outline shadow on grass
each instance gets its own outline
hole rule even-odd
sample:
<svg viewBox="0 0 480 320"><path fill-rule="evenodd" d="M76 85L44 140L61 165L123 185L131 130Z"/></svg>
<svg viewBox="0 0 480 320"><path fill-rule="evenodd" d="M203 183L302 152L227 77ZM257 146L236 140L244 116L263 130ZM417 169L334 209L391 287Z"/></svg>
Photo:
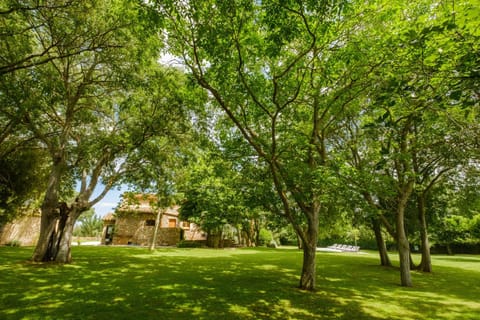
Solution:
<svg viewBox="0 0 480 320"><path fill-rule="evenodd" d="M292 250L248 249L228 250L184 249L161 249L152 253L140 248L88 247L74 248L74 263L70 265L51 265L26 263L31 251L24 248L0 248L0 319L414 319L423 318L450 319L446 315L457 315L457 318L468 319L470 314L466 307L472 303L469 293L461 292L457 283L447 292L440 289L451 280L439 277L435 274L426 276L414 274L414 280L419 286L405 289L397 285L398 273L394 270L377 267L375 258L329 254L318 256L318 289L315 293L304 292L295 288L301 266L302 253ZM442 274L451 276L450 270L444 269ZM459 315L456 309L462 306L464 311ZM476 304L472 311L478 312L480 307ZM432 289L432 283L440 284ZM446 297L446 305L440 301Z"/></svg>

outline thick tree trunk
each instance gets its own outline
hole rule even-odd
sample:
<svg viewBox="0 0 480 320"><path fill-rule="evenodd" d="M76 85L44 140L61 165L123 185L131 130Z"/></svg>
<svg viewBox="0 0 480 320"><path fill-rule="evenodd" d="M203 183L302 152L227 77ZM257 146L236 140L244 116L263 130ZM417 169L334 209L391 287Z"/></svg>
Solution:
<svg viewBox="0 0 480 320"><path fill-rule="evenodd" d="M78 215L75 210L71 210L65 203L61 203L56 210L42 210L41 228L38 242L31 260L38 262L46 262L71 263L71 247L73 228Z"/></svg>
<svg viewBox="0 0 480 320"><path fill-rule="evenodd" d="M41 208L41 215L40 232L36 247L32 256L32 260L36 262L49 261L53 260L51 255L47 253L52 251L52 243L57 238L55 235L61 212L59 206L59 193L61 177L64 171L63 159L61 154L54 158L54 163L51 170L45 194Z"/></svg>
<svg viewBox="0 0 480 320"><path fill-rule="evenodd" d="M303 261L302 272L300 280L299 289L313 291L316 285L316 253L318 237L319 217L320 205L316 202L310 212L308 212L308 226L302 240L303 248Z"/></svg>
<svg viewBox="0 0 480 320"><path fill-rule="evenodd" d="M426 203L425 194L419 195L417 200L418 212L418 216L420 224L421 248L421 261L419 267L418 265L418 270L425 272L432 272L431 256L430 251L430 247L428 237L426 218Z"/></svg>
<svg viewBox="0 0 480 320"><path fill-rule="evenodd" d="M453 250L452 251L450 243L448 243L446 244L447 254L450 255L454 255Z"/></svg>
<svg viewBox="0 0 480 320"><path fill-rule="evenodd" d="M373 218L372 221L372 225L374 232L377 246L379 253L381 265L389 267L392 266L391 262L389 258L386 246L381 229L381 223L378 218Z"/></svg>
<svg viewBox="0 0 480 320"><path fill-rule="evenodd" d="M40 236L31 260L38 262L46 262L69 263L72 261L71 249L73 232L74 225L81 213L88 209L81 205L74 203L71 208L64 202L59 203L55 209L50 205L46 205L52 203L47 201L42 208L42 217L40 227Z"/></svg>
<svg viewBox="0 0 480 320"><path fill-rule="evenodd" d="M237 232L236 231L237 238L237 242L239 245L243 245L244 241L243 238L242 229L240 224L237 224L235 227L235 228Z"/></svg>
<svg viewBox="0 0 480 320"><path fill-rule="evenodd" d="M254 221L253 226L253 231L255 236L255 240L254 240L256 248L257 247L261 245L260 234L260 225L259 221L255 220Z"/></svg>
<svg viewBox="0 0 480 320"><path fill-rule="evenodd" d="M80 215L87 210L104 196L111 186L110 183L103 191L93 202L89 202L90 197L94 191L101 173L101 169L109 155L107 154L99 160L87 186L87 179L86 170L82 175L80 192L77 197L70 207L64 202L60 202L60 194L62 179L66 171L67 166L65 158L66 151L61 147L52 153L52 158L53 162L45 195L41 208L41 220L40 233L37 245L32 256L32 260L38 262L48 262L52 261L60 263L67 263L71 262L71 247L74 225Z"/></svg>
<svg viewBox="0 0 480 320"><path fill-rule="evenodd" d="M70 263L72 260L71 252L71 248L73 233L74 226L77 218L73 214L69 214L66 218L64 222L60 223L61 229L59 228L58 232L59 240L56 244L57 247L55 248L56 254L53 261L60 263Z"/></svg>
<svg viewBox="0 0 480 320"><path fill-rule="evenodd" d="M310 290L310 291L315 289L316 281L316 240L314 244L308 244L304 243L303 250L303 264L302 271L299 288L305 290Z"/></svg>
<svg viewBox="0 0 480 320"><path fill-rule="evenodd" d="M207 246L213 248L217 249L222 247L222 233L220 232L216 232L218 233L208 233L207 236Z"/></svg>
<svg viewBox="0 0 480 320"><path fill-rule="evenodd" d="M47 252L50 251L51 243L53 240L54 235L58 220L55 216L55 212L49 213L45 212L45 210L42 210L40 229L39 237L32 257L32 261L38 262L47 261L51 261L50 256L49 258Z"/></svg>

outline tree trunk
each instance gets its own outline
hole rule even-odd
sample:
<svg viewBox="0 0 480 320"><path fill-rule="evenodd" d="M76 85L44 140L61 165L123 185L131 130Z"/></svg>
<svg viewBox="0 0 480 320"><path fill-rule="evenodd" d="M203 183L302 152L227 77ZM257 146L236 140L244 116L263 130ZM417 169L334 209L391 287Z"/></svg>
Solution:
<svg viewBox="0 0 480 320"><path fill-rule="evenodd" d="M222 235L221 232L217 232L215 233L208 233L207 236L207 246L212 248L216 249L220 248Z"/></svg>
<svg viewBox="0 0 480 320"><path fill-rule="evenodd" d="M297 245L298 249L304 249L303 241L301 237L297 235Z"/></svg>
<svg viewBox="0 0 480 320"><path fill-rule="evenodd" d="M303 251L303 264L302 271L299 288L305 290L310 290L310 291L315 289L316 281L316 240L313 246L310 242L308 245L304 242Z"/></svg>
<svg viewBox="0 0 480 320"><path fill-rule="evenodd" d="M238 245L243 245L244 239L243 240L242 228L240 224L237 224L235 227L235 228L237 231L237 237Z"/></svg>
<svg viewBox="0 0 480 320"><path fill-rule="evenodd" d="M255 246L257 247L261 245L260 234L260 222L258 220L254 220L253 227L254 232L255 236Z"/></svg>
<svg viewBox="0 0 480 320"><path fill-rule="evenodd" d="M453 250L452 251L450 243L448 243L446 244L447 254L450 255L454 255Z"/></svg>
<svg viewBox="0 0 480 320"><path fill-rule="evenodd" d="M411 249L409 254L410 266L410 270L416 270L417 268L414 262L413 257L411 251ZM410 243L409 244L410 246Z"/></svg>
<svg viewBox="0 0 480 320"><path fill-rule="evenodd" d="M71 244L74 225L79 214L76 210L69 208L66 203L62 202L56 210L46 210L49 208L43 208L42 212L40 236L32 258L33 261L40 262L46 262L71 263Z"/></svg>
<svg viewBox="0 0 480 320"><path fill-rule="evenodd" d="M316 253L318 237L319 217L320 205L316 202L310 212L309 211L307 216L308 222L307 231L303 233L302 241L303 249L303 261L302 272L300 280L299 289L311 291L315 290L316 282Z"/></svg>
<svg viewBox="0 0 480 320"><path fill-rule="evenodd" d="M409 243L406 235L404 221L404 213L405 209L406 201L399 201L397 211L396 221L397 225L397 241L399 256L400 265L401 285L409 287L412 286L412 283L410 271L410 254Z"/></svg>
<svg viewBox="0 0 480 320"><path fill-rule="evenodd" d="M72 261L71 250L71 244L72 242L74 225L77 219L74 214L70 213L69 215L65 215L64 223L61 218L61 220L59 224L59 228L61 226L58 231L59 237L59 241L57 242L56 255L53 260L54 261L60 263L69 263Z"/></svg>
<svg viewBox="0 0 480 320"><path fill-rule="evenodd" d="M425 194L423 193L418 196L417 200L418 212L418 216L420 224L421 248L421 261L419 267L418 265L418 270L425 272L432 272L431 256L430 251L430 247L428 237L426 218L426 203Z"/></svg>
<svg viewBox="0 0 480 320"><path fill-rule="evenodd" d="M52 253L53 244L58 237L56 234L57 226L59 223L61 211L59 207L59 193L61 177L64 172L64 168L62 155L59 155L54 158L54 163L51 170L45 194L41 208L41 215L40 232L36 247L32 256L32 260L36 262L49 261L55 260L51 253Z"/></svg>
<svg viewBox="0 0 480 320"><path fill-rule="evenodd" d="M377 246L379 253L381 264L383 266L391 267L392 265L390 260L388 254L386 246L381 229L381 224L378 218L376 217L372 219L372 224L375 236Z"/></svg>
<svg viewBox="0 0 480 320"><path fill-rule="evenodd" d="M58 220L55 216L55 213L46 212L46 210L42 209L40 228L40 232L38 240L32 257L32 261L38 262L47 261L52 261L47 253L49 250L50 252L51 242L53 239Z"/></svg>
<svg viewBox="0 0 480 320"><path fill-rule="evenodd" d="M152 238L151 244L150 246L150 250L154 250L156 245L158 233L158 231L160 224L161 218L163 214L163 209L157 212L157 214L155 222L154 232Z"/></svg>

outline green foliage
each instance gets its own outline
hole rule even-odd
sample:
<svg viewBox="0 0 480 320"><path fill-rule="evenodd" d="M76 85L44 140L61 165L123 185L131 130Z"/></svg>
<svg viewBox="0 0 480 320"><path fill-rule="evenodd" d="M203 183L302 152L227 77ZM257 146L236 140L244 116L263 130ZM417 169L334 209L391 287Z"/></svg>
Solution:
<svg viewBox="0 0 480 320"><path fill-rule="evenodd" d="M9 247L20 247L21 245L21 241L19 240L14 240L16 239L12 240L6 243L5 245Z"/></svg>
<svg viewBox="0 0 480 320"><path fill-rule="evenodd" d="M480 243L479 230L480 222L480 215L478 214L470 218L463 216L455 215L451 215L447 216L441 220L442 226L436 230L435 236L436 236L438 243L446 245L457 243L455 244L469 244Z"/></svg>
<svg viewBox="0 0 480 320"><path fill-rule="evenodd" d="M156 207L165 207L183 197L182 216L209 232L220 233L228 225L253 235L263 229L281 231L289 241L295 240L292 230L312 243L334 238L355 241L360 229L360 241L372 238L365 228L379 213L394 232L394 214L405 201L407 229L411 240L418 238L417 203L422 197L427 200L426 219L437 242L471 242L479 238L479 198L475 171L478 165L480 35L478 30L479 2L475 1L440 2L431 0L399 1L219 1L151 1L107 0L43 2L39 1L0 1L0 181L0 224L14 217L19 207L34 203L46 194L54 210L59 201L69 198L76 182L81 192L74 203L81 211L102 198L90 199L97 183L102 180L107 190L116 184L129 183L136 191L156 194ZM182 68L158 65L160 50L184 60ZM98 228L98 219L88 214L76 232L93 234ZM293 226L286 232L286 220ZM303 230L314 230L309 236Z"/></svg>
<svg viewBox="0 0 480 320"><path fill-rule="evenodd" d="M272 240L274 240L273 237L273 235L271 231L264 228L262 228L261 230L260 228L259 237L258 235L259 241L260 243L257 245L265 246L269 245Z"/></svg>
<svg viewBox="0 0 480 320"><path fill-rule="evenodd" d="M102 233L103 227L103 220L95 214L95 210L91 209L82 214L77 221L76 226L73 232L73 236L90 237L100 237Z"/></svg>
<svg viewBox="0 0 480 320"><path fill-rule="evenodd" d="M19 149L7 155L0 157L0 224L8 221L12 219L22 211L30 211L38 209L41 196L46 185L46 169L45 162L46 155L42 152L36 149Z"/></svg>
<svg viewBox="0 0 480 320"><path fill-rule="evenodd" d="M477 243L480 243L480 214L477 214L471 219L469 229L471 238L476 240Z"/></svg>
<svg viewBox="0 0 480 320"><path fill-rule="evenodd" d="M183 241L178 242L177 245L178 248L199 248L203 247L203 244L201 242L197 241L181 240Z"/></svg>
<svg viewBox="0 0 480 320"><path fill-rule="evenodd" d="M240 212L243 210L241 192L235 188L236 173L229 168L229 164L225 161L217 157L213 156L203 155L194 166L189 173L189 178L184 182L187 189L183 191L186 200L182 204L180 211L181 220L182 219L196 223L205 231L212 234L216 234L220 233L226 224L230 224L235 225L240 216Z"/></svg>
<svg viewBox="0 0 480 320"><path fill-rule="evenodd" d="M288 225L276 232L276 234L279 240L279 244L282 245L298 246L298 239L296 234L292 227Z"/></svg>

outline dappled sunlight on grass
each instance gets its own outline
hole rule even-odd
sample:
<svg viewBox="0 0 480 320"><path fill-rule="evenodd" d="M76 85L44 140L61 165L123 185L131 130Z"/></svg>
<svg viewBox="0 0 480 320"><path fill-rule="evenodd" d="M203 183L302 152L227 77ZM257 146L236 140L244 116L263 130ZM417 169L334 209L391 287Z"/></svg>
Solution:
<svg viewBox="0 0 480 320"><path fill-rule="evenodd" d="M336 272L330 269L328 262L320 265L322 281L320 285L326 294L328 294L343 306L350 305L360 306L362 312L370 317L386 319L477 319L480 311L480 302L478 298L480 291L480 257L476 256L468 258L446 259L448 263L442 262L446 256L434 256L433 261L435 271L431 274L412 272L414 286L410 289L398 286L399 278L398 268L388 268L372 265L375 260L364 260L355 258L353 264L349 256L337 254L335 258L331 255L327 257L323 256L319 259L333 260L337 268ZM468 261L467 265L460 261ZM392 257L395 262L397 257ZM454 259L457 263L451 263Z"/></svg>
<svg viewBox="0 0 480 320"><path fill-rule="evenodd" d="M159 249L151 252L144 248L78 247L73 248L74 263L69 265L34 264L25 261L31 256L31 248L12 248L0 247L0 319L238 319L476 319L480 311L478 299L480 280L480 258L476 256L466 257L434 257L434 274L412 273L414 288L399 287L398 268L380 268L376 254L363 255L322 253L318 255L318 268L317 291L312 293L296 289L301 267L302 254L299 250L249 249L218 250L202 249Z"/></svg>

